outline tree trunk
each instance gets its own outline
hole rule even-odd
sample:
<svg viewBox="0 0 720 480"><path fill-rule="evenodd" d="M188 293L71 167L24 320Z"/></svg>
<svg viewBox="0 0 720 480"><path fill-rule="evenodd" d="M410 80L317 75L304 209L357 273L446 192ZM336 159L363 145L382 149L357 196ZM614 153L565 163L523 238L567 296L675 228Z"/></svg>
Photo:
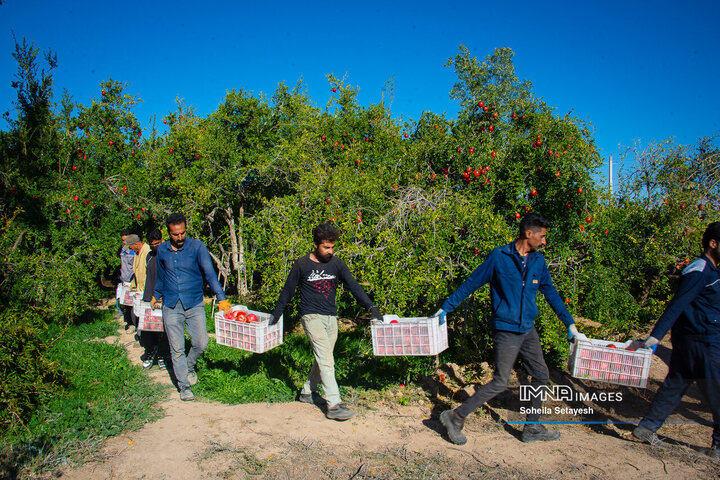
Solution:
<svg viewBox="0 0 720 480"><path fill-rule="evenodd" d="M232 207L228 206L225 210L225 219L228 225L231 248L231 252L230 256L233 268L237 273L238 277L237 284L237 291L240 296L246 296L248 292L246 268L242 230L240 226L236 224ZM244 208L241 206L239 210L239 218L244 217Z"/></svg>

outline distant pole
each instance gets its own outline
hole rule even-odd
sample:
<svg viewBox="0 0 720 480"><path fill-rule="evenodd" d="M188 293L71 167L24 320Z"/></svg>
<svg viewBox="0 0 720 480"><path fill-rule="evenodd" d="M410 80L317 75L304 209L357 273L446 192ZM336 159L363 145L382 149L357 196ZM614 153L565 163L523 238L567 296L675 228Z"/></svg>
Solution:
<svg viewBox="0 0 720 480"><path fill-rule="evenodd" d="M609 158L609 184L611 196L613 193L613 166L612 155L610 155Z"/></svg>

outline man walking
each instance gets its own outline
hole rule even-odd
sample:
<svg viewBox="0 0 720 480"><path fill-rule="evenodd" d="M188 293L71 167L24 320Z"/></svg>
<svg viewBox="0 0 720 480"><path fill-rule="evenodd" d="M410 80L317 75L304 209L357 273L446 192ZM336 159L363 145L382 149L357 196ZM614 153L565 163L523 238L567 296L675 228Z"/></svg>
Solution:
<svg viewBox="0 0 720 480"><path fill-rule="evenodd" d="M155 302L153 308L157 308L159 302L162 302L164 328L169 341L174 372L177 380L181 400L187 401L195 400L190 387L198 382L195 367L198 359L207 347L209 341L203 299L203 279L207 282L219 302L220 310L229 311L231 307L217 279L207 248L201 241L186 237L186 217L179 213L173 213L165 220L170 239L159 246L157 254L157 278L154 291ZM184 332L186 324L192 343L192 348L186 357Z"/></svg>
<svg viewBox="0 0 720 480"><path fill-rule="evenodd" d="M490 283L492 303L492 321L496 365L492 381L479 387L474 394L456 409L443 411L439 418L452 442L461 445L468 441L462 431L465 417L506 389L512 368L519 354L532 380L530 385L537 387L546 385L549 376L538 334L534 326L534 320L539 313L536 301L538 290L542 293L559 318L569 328L571 337L578 334L572 317L564 305L550 277L544 257L537 250L546 244L547 229L550 225L547 220L536 214L527 214L519 224L519 238L507 245L494 249L487 258L445 302L436 314L444 323L444 317L460 305L464 299L486 283ZM532 396L531 404L522 436L524 442L557 440L560 436L560 431L548 431L539 421L542 405L541 395Z"/></svg>
<svg viewBox="0 0 720 480"><path fill-rule="evenodd" d="M133 265L135 257L135 252L131 249L126 241L130 235L130 231L127 229L120 230L120 236L123 243L119 249L117 254L120 259L120 282L125 283L131 282L133 275ZM127 330L131 327L136 328L137 324L133 316L132 306L118 305L122 312L125 323L125 330Z"/></svg>
<svg viewBox="0 0 720 480"><path fill-rule="evenodd" d="M168 341L165 332L149 331L141 331L140 344L145 350L141 358L143 368L150 368L154 363L155 358L157 358L158 368L165 369L170 357ZM147 239L150 249L147 255L143 301L150 303L152 302L157 276L157 252L158 248L162 242L162 232L158 229L154 229L148 233Z"/></svg>
<svg viewBox="0 0 720 480"><path fill-rule="evenodd" d="M720 459L720 271L718 267L720 260L720 222L713 222L706 228L702 239L703 255L684 268L675 295L655 325L648 339L644 341L634 341L629 348L653 348L671 329L672 352L667 376L657 392L648 412L633 431L634 436L654 446L664 445L656 433L680 402L691 383L695 381L709 404L713 418L712 444L707 453L712 459Z"/></svg>
<svg viewBox="0 0 720 480"><path fill-rule="evenodd" d="M326 418L340 421L352 418L355 412L345 406L342 402L335 376L335 368L333 352L338 333L337 320L336 294L338 283L342 282L356 298L358 302L370 312L374 319L383 319L379 308L375 305L354 278L345 263L334 255L335 244L339 237L339 232L332 224L323 223L312 230L314 251L296 260L288 276L272 314L271 324L276 324L299 284L301 297L300 304L301 322L314 352L314 361L308 377L298 398L299 401L326 407ZM322 382L326 399L320 396L317 391L320 382Z"/></svg>

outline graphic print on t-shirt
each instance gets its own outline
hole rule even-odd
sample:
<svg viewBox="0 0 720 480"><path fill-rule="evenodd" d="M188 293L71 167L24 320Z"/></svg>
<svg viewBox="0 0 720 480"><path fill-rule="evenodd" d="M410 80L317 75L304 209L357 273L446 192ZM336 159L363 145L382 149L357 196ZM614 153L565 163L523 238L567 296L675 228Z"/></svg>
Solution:
<svg viewBox="0 0 720 480"><path fill-rule="evenodd" d="M325 299L328 299L331 291L333 289L336 277L335 275L329 275L324 273L324 270L320 271L314 270L309 274L307 281L311 283L317 292L323 295Z"/></svg>

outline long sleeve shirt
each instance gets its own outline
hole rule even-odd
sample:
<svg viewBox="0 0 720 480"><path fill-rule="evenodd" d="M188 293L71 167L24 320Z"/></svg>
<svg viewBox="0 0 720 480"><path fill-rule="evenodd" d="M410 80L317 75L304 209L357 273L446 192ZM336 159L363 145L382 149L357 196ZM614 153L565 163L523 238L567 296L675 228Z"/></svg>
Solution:
<svg viewBox="0 0 720 480"><path fill-rule="evenodd" d="M567 326L573 325L574 321L553 284L543 255L536 251L529 253L524 262L513 243L494 249L485 260L470 276L443 304L441 308L448 313L458 307L466 297L485 284L490 283L492 306L492 326L496 330L524 333L534 328L534 320L539 312L536 301L537 293L541 292L560 320Z"/></svg>
<svg viewBox="0 0 720 480"><path fill-rule="evenodd" d="M151 302L153 296L157 278L157 254L151 251L148 255L147 265L146 270L146 278L143 297L143 302Z"/></svg>
<svg viewBox="0 0 720 480"><path fill-rule="evenodd" d="M154 295L157 300L161 299L165 305L173 309L179 300L185 309L191 308L201 303L203 299L203 278L220 302L226 299L224 292L219 283L207 247L201 241L191 238L187 238L182 247L176 250L172 248L170 241L166 241L158 247L157 258L157 278L154 291Z"/></svg>
<svg viewBox="0 0 720 480"><path fill-rule="evenodd" d="M342 260L335 256L325 263L316 262L310 259L310 254L296 260L287 278L273 312L276 318L282 314L299 284L301 293L300 310L300 315L313 314L337 316L336 296L337 286L341 282L347 287L361 305L367 309L374 305L372 301L352 275L347 266Z"/></svg>
<svg viewBox="0 0 720 480"><path fill-rule="evenodd" d="M703 256L686 266L682 273L677 291L651 332L650 336L661 340L671 328L673 335L692 336L707 339L720 339L720 270L707 257Z"/></svg>

